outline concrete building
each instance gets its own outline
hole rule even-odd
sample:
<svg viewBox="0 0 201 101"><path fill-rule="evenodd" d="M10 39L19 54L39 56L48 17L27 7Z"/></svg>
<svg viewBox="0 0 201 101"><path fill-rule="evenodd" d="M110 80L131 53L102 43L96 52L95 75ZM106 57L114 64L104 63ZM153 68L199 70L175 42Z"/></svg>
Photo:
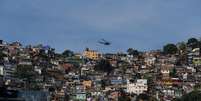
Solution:
<svg viewBox="0 0 201 101"><path fill-rule="evenodd" d="M128 94L129 93L134 93L138 95L144 93L142 92L146 92L148 89L147 80L145 79L139 79L134 83L133 83L129 81L127 81L127 86L126 86Z"/></svg>
<svg viewBox="0 0 201 101"><path fill-rule="evenodd" d="M94 60L97 60L101 58L102 56L100 53L94 50L92 50L86 49L83 54L84 57Z"/></svg>

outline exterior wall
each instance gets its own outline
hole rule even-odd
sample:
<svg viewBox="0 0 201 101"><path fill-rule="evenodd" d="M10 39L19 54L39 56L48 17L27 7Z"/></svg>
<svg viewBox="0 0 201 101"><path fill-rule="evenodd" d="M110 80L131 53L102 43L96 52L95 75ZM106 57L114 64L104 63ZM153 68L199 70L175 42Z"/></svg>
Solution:
<svg viewBox="0 0 201 101"><path fill-rule="evenodd" d="M101 58L101 54L93 50L87 50L89 51L84 51L83 55L88 58L90 59L97 60Z"/></svg>
<svg viewBox="0 0 201 101"><path fill-rule="evenodd" d="M134 93L139 95L140 94L144 92L145 90L146 92L148 88L147 85L135 84L128 84L127 87L127 92L130 93Z"/></svg>
<svg viewBox="0 0 201 101"><path fill-rule="evenodd" d="M155 64L156 58L154 57L147 57L149 58L145 58L145 61L146 65L150 66L154 64Z"/></svg>
<svg viewBox="0 0 201 101"><path fill-rule="evenodd" d="M50 101L50 96L48 92L36 91L20 91L18 95L18 96L22 98L26 101Z"/></svg>
<svg viewBox="0 0 201 101"><path fill-rule="evenodd" d="M4 70L3 66L0 66L0 76L3 76L4 74Z"/></svg>
<svg viewBox="0 0 201 101"><path fill-rule="evenodd" d="M196 66L200 66L201 64L201 57L194 57L193 60L193 64Z"/></svg>
<svg viewBox="0 0 201 101"><path fill-rule="evenodd" d="M84 93L79 93L81 94L76 94L76 99L80 101L85 101L86 99L86 94Z"/></svg>
<svg viewBox="0 0 201 101"><path fill-rule="evenodd" d="M140 94L148 90L147 81L148 80L139 79L141 80L139 80L135 83L130 83L130 81L127 85L127 92L130 93L134 93L139 95Z"/></svg>
<svg viewBox="0 0 201 101"><path fill-rule="evenodd" d="M88 80L90 81L83 81L84 89L91 88L92 84L92 81Z"/></svg>
<svg viewBox="0 0 201 101"><path fill-rule="evenodd" d="M163 90L163 92L165 95L174 96L175 94L174 90Z"/></svg>

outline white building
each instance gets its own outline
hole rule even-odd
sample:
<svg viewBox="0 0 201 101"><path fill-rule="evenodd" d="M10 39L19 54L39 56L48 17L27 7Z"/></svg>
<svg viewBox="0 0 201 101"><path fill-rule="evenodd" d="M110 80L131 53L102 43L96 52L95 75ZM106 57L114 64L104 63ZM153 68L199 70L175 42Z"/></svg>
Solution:
<svg viewBox="0 0 201 101"><path fill-rule="evenodd" d="M138 94L142 94L142 93L147 91L148 89L147 80L145 79L138 79L137 82L132 83L128 81L127 84L127 92L130 93L134 93L140 95Z"/></svg>
<svg viewBox="0 0 201 101"><path fill-rule="evenodd" d="M162 90L163 93L168 96L175 96L175 94L174 90L170 89L166 89Z"/></svg>
<svg viewBox="0 0 201 101"><path fill-rule="evenodd" d="M144 61L145 61L146 65L150 66L155 64L156 60L156 57L146 57Z"/></svg>
<svg viewBox="0 0 201 101"><path fill-rule="evenodd" d="M0 66L0 76L3 76L4 74L4 67L2 66Z"/></svg>
<svg viewBox="0 0 201 101"><path fill-rule="evenodd" d="M14 77L14 73L15 69L11 64L4 64L3 69L3 75L5 79L12 79Z"/></svg>

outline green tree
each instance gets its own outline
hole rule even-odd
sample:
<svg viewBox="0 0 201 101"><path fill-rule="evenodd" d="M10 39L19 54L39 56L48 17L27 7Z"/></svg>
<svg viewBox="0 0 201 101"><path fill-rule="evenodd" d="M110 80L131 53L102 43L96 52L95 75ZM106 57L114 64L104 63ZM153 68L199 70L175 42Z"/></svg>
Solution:
<svg viewBox="0 0 201 101"><path fill-rule="evenodd" d="M170 73L171 78L172 77L176 77L177 76L176 73L177 73L176 68L173 68L171 72Z"/></svg>
<svg viewBox="0 0 201 101"><path fill-rule="evenodd" d="M95 70L109 73L113 70L113 68L108 60L102 59L103 60L99 60L95 66Z"/></svg>
<svg viewBox="0 0 201 101"><path fill-rule="evenodd" d="M30 83L34 81L36 76L37 76L37 74L34 70L34 67L31 65L17 65L17 66L14 73L17 78L22 79L26 82L26 88L28 84L29 86L30 84Z"/></svg>
<svg viewBox="0 0 201 101"><path fill-rule="evenodd" d="M121 70L124 74L129 66L130 66L128 62L124 61L118 61L118 65L117 65L120 70Z"/></svg>
<svg viewBox="0 0 201 101"><path fill-rule="evenodd" d="M0 60L4 60L2 59L8 55L4 54L1 50L0 52Z"/></svg>
<svg viewBox="0 0 201 101"><path fill-rule="evenodd" d="M61 54L65 57L70 57L74 56L74 52L70 50L66 49L68 50L66 50Z"/></svg>
<svg viewBox="0 0 201 101"><path fill-rule="evenodd" d="M121 90L119 91L121 95L118 97L118 101L131 101L130 97L129 97L123 89L119 89Z"/></svg>
<svg viewBox="0 0 201 101"><path fill-rule="evenodd" d="M157 101L157 99L153 97L146 94L141 94L137 96L136 101Z"/></svg>
<svg viewBox="0 0 201 101"><path fill-rule="evenodd" d="M129 48L127 51L127 52L129 55L138 56L139 54L138 50L132 49L134 48Z"/></svg>
<svg viewBox="0 0 201 101"><path fill-rule="evenodd" d="M31 79L35 74L34 69L35 68L31 65L18 65L15 72L17 77L22 79L27 78Z"/></svg>
<svg viewBox="0 0 201 101"><path fill-rule="evenodd" d="M136 101L145 101L143 100L148 101L149 100L149 96L146 94L141 94L137 96Z"/></svg>
<svg viewBox="0 0 201 101"><path fill-rule="evenodd" d="M201 99L201 92L199 91L193 91L188 94L183 95L180 99L176 99L175 101L200 101Z"/></svg>
<svg viewBox="0 0 201 101"><path fill-rule="evenodd" d="M182 54L186 52L187 48L187 46L185 42L179 42L177 45L180 53Z"/></svg>
<svg viewBox="0 0 201 101"><path fill-rule="evenodd" d="M168 44L163 47L163 52L166 54L173 54L177 53L177 49L178 50L175 44Z"/></svg>
<svg viewBox="0 0 201 101"><path fill-rule="evenodd" d="M104 90L105 89L106 83L106 81L105 80L101 80L101 86Z"/></svg>
<svg viewBox="0 0 201 101"><path fill-rule="evenodd" d="M189 47L193 48L197 48L199 45L199 41L195 38L189 38L187 44Z"/></svg>

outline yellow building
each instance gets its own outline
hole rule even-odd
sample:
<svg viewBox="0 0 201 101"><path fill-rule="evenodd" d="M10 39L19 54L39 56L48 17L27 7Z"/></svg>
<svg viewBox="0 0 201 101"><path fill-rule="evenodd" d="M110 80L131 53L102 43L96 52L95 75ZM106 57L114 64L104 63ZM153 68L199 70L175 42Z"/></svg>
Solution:
<svg viewBox="0 0 201 101"><path fill-rule="evenodd" d="M92 86L92 81L90 80L87 80L83 81L84 88L86 89L90 89Z"/></svg>
<svg viewBox="0 0 201 101"><path fill-rule="evenodd" d="M97 60L101 58L101 54L94 50L92 50L86 49L83 54L84 57L94 60Z"/></svg>

